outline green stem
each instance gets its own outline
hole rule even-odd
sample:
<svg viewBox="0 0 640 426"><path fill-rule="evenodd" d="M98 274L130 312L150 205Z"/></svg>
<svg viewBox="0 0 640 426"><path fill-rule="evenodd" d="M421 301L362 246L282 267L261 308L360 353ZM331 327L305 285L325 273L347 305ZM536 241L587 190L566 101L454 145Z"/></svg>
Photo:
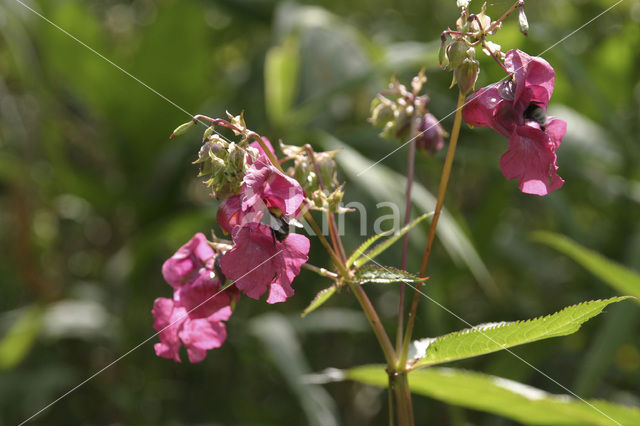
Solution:
<svg viewBox="0 0 640 426"><path fill-rule="evenodd" d="M419 276L424 277L425 275L433 244L435 237L435 233L440 214L442 209L454 158L462 121L462 110L465 100L465 95L459 92L457 107L447 153L441 177L436 205L429 231L428 238L420 269ZM415 321L415 315L420 294L420 290L423 283L420 282L416 285L410 310L398 367L400 371L405 371L408 354L408 349Z"/></svg>

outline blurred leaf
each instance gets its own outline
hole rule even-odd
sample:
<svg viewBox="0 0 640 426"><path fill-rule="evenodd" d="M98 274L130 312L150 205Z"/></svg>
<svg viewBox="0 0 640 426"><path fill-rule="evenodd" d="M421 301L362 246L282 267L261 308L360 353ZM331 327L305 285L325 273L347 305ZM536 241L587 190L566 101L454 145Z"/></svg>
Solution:
<svg viewBox="0 0 640 426"><path fill-rule="evenodd" d="M336 156L336 160L339 164L347 177L358 184L363 190L368 191L374 199L386 199L398 205L404 205L404 189L406 185L406 178L383 165L374 163L347 145L327 134L321 134L320 139L327 150L340 149L340 154ZM495 299L500 297L498 288L485 265L470 240L447 211L443 208L440 219L437 233L446 250L455 262L464 262L487 294ZM412 194L412 202L424 213L434 210L436 199L425 187L418 182L414 182Z"/></svg>
<svg viewBox="0 0 640 426"><path fill-rule="evenodd" d="M572 334L578 330L582 324L600 313L607 305L629 298L624 296L602 300L590 301L567 307L556 313L546 316L524 321L492 323L485 324L434 338L421 339L412 343L415 353L411 361L413 370L420 368L461 359L469 358L544 339Z"/></svg>
<svg viewBox="0 0 640 426"><path fill-rule="evenodd" d="M354 278L359 284L372 283L377 283L386 284L402 282L420 282L425 281L429 278L422 278L410 273L393 267L385 266L387 267L370 265L359 269L355 273Z"/></svg>
<svg viewBox="0 0 640 426"><path fill-rule="evenodd" d="M278 126L283 126L287 124L289 114L291 110L296 94L298 80L299 62L299 44L298 40L295 36L289 35L280 46L274 46L267 52L265 62L265 91L266 111L271 121Z"/></svg>
<svg viewBox="0 0 640 426"><path fill-rule="evenodd" d="M613 421L623 425L640 425L640 409L597 400L581 401L568 395L551 394L539 389L517 382L500 377L451 368L430 368L422 370L410 372L409 381L412 392L439 400L451 404L492 413L506 417L525 424L550 425L611 425ZM341 375L332 370L332 379L345 378L376 386L387 387L388 377L384 366L369 365L353 368Z"/></svg>
<svg viewBox="0 0 640 426"><path fill-rule="evenodd" d="M300 316L304 317L312 312L323 304L330 298L334 295L337 289L335 284L331 286L320 291L314 298L308 306L304 310Z"/></svg>
<svg viewBox="0 0 640 426"><path fill-rule="evenodd" d="M21 312L19 317L14 323L0 342L0 370L4 370L9 369L17 365L29 352L41 330L43 323L43 308L36 305L32 305Z"/></svg>
<svg viewBox="0 0 640 426"><path fill-rule="evenodd" d="M612 261L593 251L585 248L579 245L565 236L543 231L532 233L533 240L547 245L567 255L616 290L624 294L634 295L636 302L640 303L640 274Z"/></svg>
<svg viewBox="0 0 640 426"><path fill-rule="evenodd" d="M380 244L376 246L354 262L356 267L359 267L367 263L383 252L402 237L412 228L427 218L432 216L434 213L426 213L417 218L405 226L392 236ZM358 252L362 246L355 251Z"/></svg>
<svg viewBox="0 0 640 426"><path fill-rule="evenodd" d="M331 397L322 387L315 385L303 384L300 378L310 372L308 365L301 348L299 340L293 328L283 315L278 313L268 313L252 319L250 326L252 333L261 340L273 361L299 400L307 418L307 424L315 426L330 426L339 425L335 404Z"/></svg>

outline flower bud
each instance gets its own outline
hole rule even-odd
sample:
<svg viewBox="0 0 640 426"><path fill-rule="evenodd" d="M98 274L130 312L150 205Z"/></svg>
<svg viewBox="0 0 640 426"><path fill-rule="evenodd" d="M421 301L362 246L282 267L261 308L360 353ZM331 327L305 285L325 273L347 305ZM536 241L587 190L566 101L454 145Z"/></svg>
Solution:
<svg viewBox="0 0 640 426"><path fill-rule="evenodd" d="M433 154L442 149L444 145L443 137L446 133L435 116L430 113L426 113L423 117L419 118L419 123L416 129L419 133L415 140L416 148L420 149L429 154Z"/></svg>
<svg viewBox="0 0 640 426"><path fill-rule="evenodd" d="M518 18L519 24L519 28L522 34L526 36L528 35L529 26L527 18L524 10L524 6L522 3L519 8L519 13Z"/></svg>
<svg viewBox="0 0 640 426"><path fill-rule="evenodd" d="M469 53L468 52L469 47L467 45L462 39L458 39L449 44L446 49L446 53L449 63L450 68L454 69L461 65L464 60L468 58Z"/></svg>
<svg viewBox="0 0 640 426"><path fill-rule="evenodd" d="M189 130L197 123L195 120L192 120L179 126L174 130L170 137L170 139L174 138L176 136L180 136L184 134Z"/></svg>
<svg viewBox="0 0 640 426"><path fill-rule="evenodd" d="M479 71L479 65L478 61L469 59L465 59L461 65L454 70L454 78L458 85L460 92L465 95L470 92L474 88L475 84Z"/></svg>
<svg viewBox="0 0 640 426"><path fill-rule="evenodd" d="M381 102L372 109L371 116L368 120L375 126L383 125L394 118L394 112L392 106L386 104Z"/></svg>

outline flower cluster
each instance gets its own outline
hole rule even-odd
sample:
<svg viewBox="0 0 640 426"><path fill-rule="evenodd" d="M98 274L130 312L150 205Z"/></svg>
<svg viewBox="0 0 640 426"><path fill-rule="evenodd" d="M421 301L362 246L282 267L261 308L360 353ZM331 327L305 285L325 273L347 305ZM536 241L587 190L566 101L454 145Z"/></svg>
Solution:
<svg viewBox="0 0 640 426"><path fill-rule="evenodd" d="M224 323L231 316L233 303L237 297L237 291L231 288L223 290L222 285L224 281L221 273L214 272L217 253L211 247L202 233L198 233L163 264L162 272L165 279L174 289L173 298L156 298L152 312L155 320L154 327L159 333L160 343L156 343L154 347L156 355L180 362L179 350L183 344L186 348L190 362L199 362L204 359L207 350L220 347L226 338L226 331Z"/></svg>
<svg viewBox="0 0 640 426"><path fill-rule="evenodd" d="M436 117L428 111L427 107L430 101L429 96L425 94L419 95L427 79L423 69L419 74L412 79L410 91L393 77L387 90L378 94L372 103L370 121L375 126L382 126L383 130L380 135L389 139L395 139L403 143L407 140L413 140L419 150L431 155L442 149L444 145L444 138L447 134Z"/></svg>
<svg viewBox="0 0 640 426"><path fill-rule="evenodd" d="M557 161L556 152L566 131L566 124L563 120L546 116L546 110L553 91L555 75L553 68L542 58L530 56L520 50L511 50L506 53L505 66L508 72L512 73L512 78L491 85L481 89L471 95L463 110L463 118L469 124L475 126L489 126L509 139L508 144L509 148L501 157L500 164L503 175L508 179L518 179L520 190L525 193L544 195L562 186L564 181L557 175Z"/></svg>
<svg viewBox="0 0 640 426"><path fill-rule="evenodd" d="M197 234L164 263L162 270L164 278L174 289L173 299L157 298L153 306L154 327L159 333L160 342L154 346L157 356L180 361L179 350L184 344L191 362L200 362L205 358L207 350L220 347L226 338L225 322L231 316L233 307L241 292L257 300L268 290L267 303L283 302L294 293L291 283L307 260L310 243L307 237L289 232L289 221L300 215L305 203L305 192L298 182L272 165L268 156L259 143L220 143L220 136L210 135L204 142L197 161L201 166L201 175L212 174L212 178L205 182L218 198L227 197L221 202L216 218L221 229L232 237L232 243L209 243L201 232ZM269 140L261 139L271 155L275 155ZM242 152L242 158L238 158L238 152ZM232 157L237 159L231 164Z"/></svg>

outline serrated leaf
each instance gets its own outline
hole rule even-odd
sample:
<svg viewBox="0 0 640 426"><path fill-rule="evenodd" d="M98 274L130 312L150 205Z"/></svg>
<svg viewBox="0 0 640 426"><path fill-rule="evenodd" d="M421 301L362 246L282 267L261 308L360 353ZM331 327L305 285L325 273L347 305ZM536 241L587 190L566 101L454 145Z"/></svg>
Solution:
<svg viewBox="0 0 640 426"><path fill-rule="evenodd" d="M640 303L640 274L608 259L597 253L581 246L565 236L548 232L536 232L532 234L533 240L547 245L570 257L579 264L616 290L624 294L634 295L636 302Z"/></svg>
<svg viewBox="0 0 640 426"><path fill-rule="evenodd" d="M304 317L319 307L323 304L330 298L334 295L337 289L335 284L331 286L322 290L318 293L307 307L302 312L301 316Z"/></svg>
<svg viewBox="0 0 640 426"><path fill-rule="evenodd" d="M357 259L373 244L379 239L384 236L390 235L394 230L389 230L383 232L379 234L374 235L361 244L351 255L347 260L346 265L349 269Z"/></svg>
<svg viewBox="0 0 640 426"><path fill-rule="evenodd" d="M389 238L381 243L375 246L370 250L364 254L353 263L358 268L367 263L383 252L406 234L411 229L425 219L432 216L434 213L426 213L417 218L399 230L399 231Z"/></svg>
<svg viewBox="0 0 640 426"><path fill-rule="evenodd" d="M511 347L544 339L571 334L577 331L584 322L597 315L608 305L628 298L628 296L585 302L567 307L551 315L523 321L485 324L434 338L422 339L412 343L414 354L410 362L412 370L446 362L478 356Z"/></svg>
<svg viewBox="0 0 640 426"><path fill-rule="evenodd" d="M355 281L360 284L369 283L367 282L376 283L387 284L401 282L419 282L424 281L429 278L422 278L410 273L396 268L375 266L367 266L357 270L354 276Z"/></svg>
<svg viewBox="0 0 640 426"><path fill-rule="evenodd" d="M409 376L409 382L412 393L423 395L450 404L496 414L524 424L549 425L609 425L617 423L623 425L640 425L640 410L634 407L630 407L598 400L590 400L582 401L567 395L552 394L525 384L500 377L452 368L430 368L411 372ZM353 368L346 371L333 371L333 381L348 379L380 387L386 387L388 383L388 376L383 365L370 365Z"/></svg>

